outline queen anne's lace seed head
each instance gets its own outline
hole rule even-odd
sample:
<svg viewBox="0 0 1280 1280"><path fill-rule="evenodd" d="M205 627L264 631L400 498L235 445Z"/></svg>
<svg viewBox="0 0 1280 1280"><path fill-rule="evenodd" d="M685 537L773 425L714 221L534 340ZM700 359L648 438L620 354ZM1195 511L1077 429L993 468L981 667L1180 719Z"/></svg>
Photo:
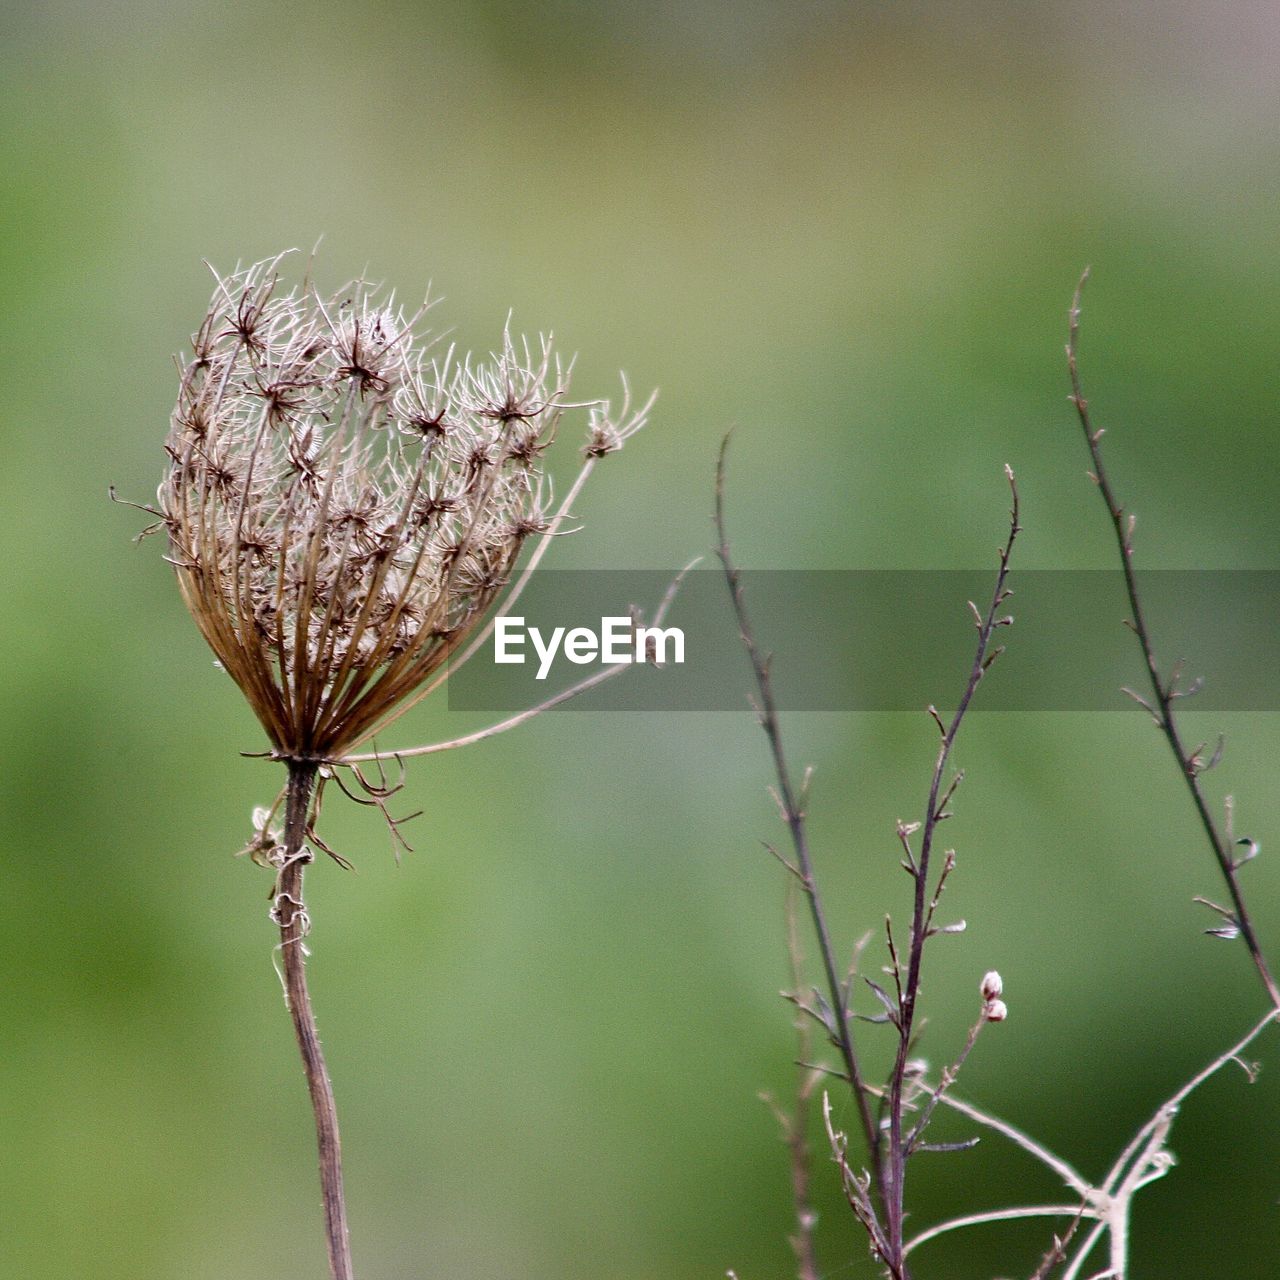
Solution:
<svg viewBox="0 0 1280 1280"><path fill-rule="evenodd" d="M282 759L331 759L367 736L458 648L504 590L525 540L550 527L541 462L566 408L567 372L545 339L535 345L504 335L501 349L488 361L432 355L410 316L362 280L324 298L308 283L290 292L281 287L278 258L220 279L183 371L166 447L170 464L159 491L159 510L184 599L219 661L241 687ZM610 452L643 423L646 412L610 418L607 406L589 405L587 458Z"/></svg>

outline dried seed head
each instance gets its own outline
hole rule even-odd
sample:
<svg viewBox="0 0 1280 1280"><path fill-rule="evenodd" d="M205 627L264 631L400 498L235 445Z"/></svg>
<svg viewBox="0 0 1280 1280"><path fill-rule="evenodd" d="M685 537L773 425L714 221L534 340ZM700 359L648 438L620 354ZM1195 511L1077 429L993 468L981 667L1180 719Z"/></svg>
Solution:
<svg viewBox="0 0 1280 1280"><path fill-rule="evenodd" d="M489 361L431 357L415 322L374 286L358 280L326 299L308 282L290 292L281 287L278 257L218 280L208 313L193 338L193 358L185 363L166 447L170 464L159 490L159 511L184 600L220 663L241 687L282 759L331 759L366 738L459 647L499 597L527 538L549 531L541 459L566 408L586 408L589 459L611 452L642 424L650 406L612 418L606 405L566 406L567 372L544 339L535 347L504 334L501 348Z"/></svg>

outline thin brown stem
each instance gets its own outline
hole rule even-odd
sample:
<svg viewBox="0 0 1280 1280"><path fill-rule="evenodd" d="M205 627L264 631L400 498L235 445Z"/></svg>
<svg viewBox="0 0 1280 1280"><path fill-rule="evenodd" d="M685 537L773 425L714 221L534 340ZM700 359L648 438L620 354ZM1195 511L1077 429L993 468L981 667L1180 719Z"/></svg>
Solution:
<svg viewBox="0 0 1280 1280"><path fill-rule="evenodd" d="M904 1200L906 1162L913 1146L920 1141L923 1125L918 1125L910 1135L904 1134L904 1090L914 1034L925 944L931 935L931 922L941 884L930 894L930 863L938 824L945 816L955 786L942 787L957 737L978 686L999 651L990 645L996 628L1012 620L999 614L1010 593L1006 585L1013 546L1021 530L1019 495L1012 471L1006 467L1011 493L1009 533L999 553L999 565L991 601L984 615L976 612L978 639L971 668L962 694L950 721L944 724L935 710L933 716L943 731L930 784L922 827L919 854L906 864L914 882L913 912L906 978L902 984L896 1022L899 1040L888 1092L889 1114L889 1145L884 1192L887 1236L890 1252L885 1261L895 1280L908 1280L904 1244L905 1205Z"/></svg>
<svg viewBox="0 0 1280 1280"><path fill-rule="evenodd" d="M940 1101L954 1082L976 1044L977 1039L987 1021L985 1009L971 1028L964 1045L956 1060L943 1070L938 1087L932 1091L909 1135L906 1140L905 1153L908 1157L920 1148L924 1134Z"/></svg>
<svg viewBox="0 0 1280 1280"><path fill-rule="evenodd" d="M904 1190L906 1162L914 1150L926 1149L922 1136L933 1106L908 1133L904 1126L910 1053L914 1038L925 942L936 933L933 914L954 860L948 853L941 871L931 879L931 859L938 825L946 816L959 779L946 780L955 742L978 685L1002 649L993 645L994 631L1013 622L1000 611L1010 594L1007 584L1012 549L1021 530L1019 495L1012 471L1005 467L1011 494L1010 529L999 551L999 564L989 605L984 614L972 605L978 636L972 664L957 706L949 722L929 708L942 737L931 778L923 823L900 824L899 832L907 857L903 864L914 879L912 927L904 964L896 950L891 929L888 936L897 1001L872 983L899 1035L893 1072L886 1090L871 1089L861 1072L852 1036L850 986L839 977L821 898L814 875L805 822L806 782L795 786L786 760L771 680L770 659L758 646L745 604L740 575L731 558L724 517L724 481L727 437L721 449L717 476L715 517L718 547L740 631L755 676L757 716L771 747L777 783L776 797L791 838L795 861L782 860L808 899L829 994L831 1018L821 1017L843 1059L843 1077L851 1085L869 1154L871 1173L858 1178L846 1158L845 1138L831 1127L829 1102L823 1115L850 1205L870 1235L873 1251L891 1280L909 1280L904 1243ZM985 1011L943 1084L944 1091L964 1062L987 1015ZM883 1128L872 1113L871 1098L879 1098L888 1118ZM919 853L912 853L910 835L923 829Z"/></svg>
<svg viewBox="0 0 1280 1280"><path fill-rule="evenodd" d="M273 917L280 929L280 943L287 1003L293 1022L315 1117L327 1247L332 1280L353 1280L354 1272L351 1259L342 1176L340 1144L336 1107L310 1001L305 972L305 940L310 924L306 909L303 889L304 867L311 858L305 847L308 825L308 813L315 776L314 765L292 762L289 766L286 811L284 857L276 888Z"/></svg>
<svg viewBox="0 0 1280 1280"><path fill-rule="evenodd" d="M1146 704L1175 757L1200 822L1226 884L1232 903L1231 923L1238 929L1273 1007L1280 1013L1280 989L1265 957L1241 888L1238 862L1232 852L1231 840L1212 814L1200 780L1204 767L1197 752L1187 752L1175 717L1174 702L1186 692L1178 689L1176 676L1163 678L1157 663L1151 634L1145 617L1133 563L1133 518L1125 519L1124 509L1115 495L1106 470L1101 449L1103 430L1094 428L1080 378L1077 355L1082 291L1090 273L1086 269L1075 290L1069 315L1069 331L1066 354L1071 387L1071 401L1076 410L1092 460L1091 476L1105 502L1119 551L1130 612L1129 623L1142 651L1153 700Z"/></svg>
<svg viewBox="0 0 1280 1280"><path fill-rule="evenodd" d="M741 636L751 664L758 695L757 714L769 742L778 784L778 797L794 851L797 876L812 917L833 1016L835 1041L855 1102L872 1169L874 1186L881 1186L881 1140L870 1105L853 1038L848 993L841 978L813 868L804 811L796 791L786 759L770 673L770 660L758 646L744 599L740 575L731 558L724 513L724 483L728 436L721 445L717 470L715 516L718 541L717 554L723 566Z"/></svg>

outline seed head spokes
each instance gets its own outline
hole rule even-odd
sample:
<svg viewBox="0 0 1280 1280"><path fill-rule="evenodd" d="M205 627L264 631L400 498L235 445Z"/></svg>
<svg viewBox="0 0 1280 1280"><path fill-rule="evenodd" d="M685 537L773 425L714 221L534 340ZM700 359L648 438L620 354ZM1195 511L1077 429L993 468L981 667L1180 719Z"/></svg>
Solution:
<svg viewBox="0 0 1280 1280"><path fill-rule="evenodd" d="M504 331L501 347L488 360L431 354L431 338L377 287L360 280L325 298L309 283L285 290L278 257L220 278L183 370L166 446L169 464L157 502L184 599L216 657L246 695L280 758L329 761L367 737L457 650L504 591L527 539L550 533L542 459L567 404L568 371L545 337L533 345ZM615 448L642 423L649 405L637 414L610 420L607 407L588 406L589 460Z"/></svg>

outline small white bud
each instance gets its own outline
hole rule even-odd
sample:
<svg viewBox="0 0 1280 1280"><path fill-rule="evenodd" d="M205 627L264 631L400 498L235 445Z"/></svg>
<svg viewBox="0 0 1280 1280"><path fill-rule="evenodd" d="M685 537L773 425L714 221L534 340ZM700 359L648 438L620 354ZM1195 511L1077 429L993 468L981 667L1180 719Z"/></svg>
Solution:
<svg viewBox="0 0 1280 1280"><path fill-rule="evenodd" d="M989 1002L996 999L1002 995L1003 987L1001 975L993 970L985 974L980 985L980 992L984 1000Z"/></svg>
<svg viewBox="0 0 1280 1280"><path fill-rule="evenodd" d="M999 999L988 1000L984 1010L985 1019L992 1022L1001 1022L1007 1018L1008 1010L1004 1001Z"/></svg>

